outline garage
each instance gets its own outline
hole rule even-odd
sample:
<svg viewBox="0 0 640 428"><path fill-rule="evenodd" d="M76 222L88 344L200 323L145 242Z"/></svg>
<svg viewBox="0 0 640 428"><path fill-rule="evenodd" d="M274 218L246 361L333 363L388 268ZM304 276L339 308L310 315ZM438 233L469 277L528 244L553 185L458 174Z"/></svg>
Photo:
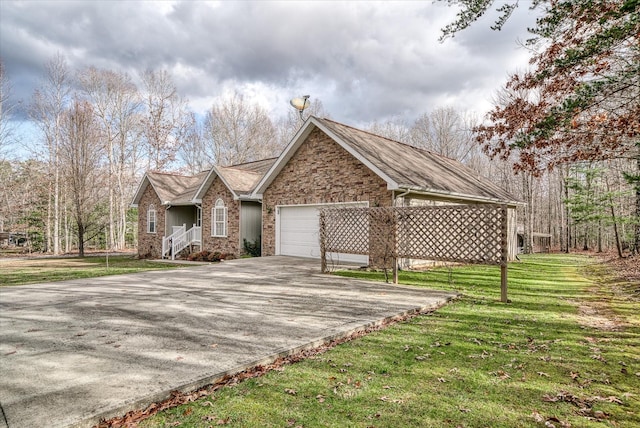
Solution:
<svg viewBox="0 0 640 428"><path fill-rule="evenodd" d="M301 205L279 206L276 211L276 254L310 258L320 258L319 229L319 209L329 207L368 207L368 202L356 202L352 203L341 203L314 205ZM368 255L336 254L328 254L329 259L336 263L347 262L368 265Z"/></svg>

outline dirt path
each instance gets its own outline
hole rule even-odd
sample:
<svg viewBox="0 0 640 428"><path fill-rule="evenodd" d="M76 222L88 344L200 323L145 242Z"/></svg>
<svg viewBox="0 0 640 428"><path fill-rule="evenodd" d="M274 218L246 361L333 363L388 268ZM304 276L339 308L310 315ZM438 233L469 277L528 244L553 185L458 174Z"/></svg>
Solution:
<svg viewBox="0 0 640 428"><path fill-rule="evenodd" d="M624 259L603 259L585 269L586 276L593 280L595 284L587 290L594 298L578 302L579 322L584 326L606 331L620 331L629 326L629 322L623 317L616 314L612 308L612 301L633 301L640 302L640 261L637 257Z"/></svg>

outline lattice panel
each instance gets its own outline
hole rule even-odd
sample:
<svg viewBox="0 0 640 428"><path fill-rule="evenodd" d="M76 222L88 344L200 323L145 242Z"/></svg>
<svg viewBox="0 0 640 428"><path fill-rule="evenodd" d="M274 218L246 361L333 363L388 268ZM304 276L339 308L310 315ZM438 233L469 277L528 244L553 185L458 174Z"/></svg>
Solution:
<svg viewBox="0 0 640 428"><path fill-rule="evenodd" d="M369 254L369 208L332 208L321 210L321 223L320 235L326 252L330 252L365 255ZM322 224L324 220L324 230Z"/></svg>
<svg viewBox="0 0 640 428"><path fill-rule="evenodd" d="M491 264L500 264L506 262L507 230L507 206L493 205L454 205L454 206L350 208L329 208L321 210L320 231L321 244L326 252L372 255L381 258L389 257Z"/></svg>
<svg viewBox="0 0 640 428"><path fill-rule="evenodd" d="M473 263L501 264L503 253L502 248L503 238L502 234L503 212L498 205L461 205L459 206L423 207L401 207L394 209L398 218L397 239L397 257L432 260L453 261Z"/></svg>

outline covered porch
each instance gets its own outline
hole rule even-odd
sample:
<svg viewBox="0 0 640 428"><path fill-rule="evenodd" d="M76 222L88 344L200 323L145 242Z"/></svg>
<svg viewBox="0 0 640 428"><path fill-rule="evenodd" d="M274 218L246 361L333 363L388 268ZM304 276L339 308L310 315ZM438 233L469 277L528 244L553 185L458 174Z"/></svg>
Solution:
<svg viewBox="0 0 640 428"><path fill-rule="evenodd" d="M202 209L200 205L193 205L167 206L166 208L164 236L162 238L162 258L170 258L174 260L177 254L186 248L193 250L194 247L202 248Z"/></svg>

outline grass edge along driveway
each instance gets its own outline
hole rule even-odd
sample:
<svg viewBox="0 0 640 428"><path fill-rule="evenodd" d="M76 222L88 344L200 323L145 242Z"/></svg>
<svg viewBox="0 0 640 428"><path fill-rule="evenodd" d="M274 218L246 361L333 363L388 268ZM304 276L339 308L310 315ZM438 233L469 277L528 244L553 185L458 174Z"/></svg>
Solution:
<svg viewBox="0 0 640 428"><path fill-rule="evenodd" d="M637 317L639 303L628 299L621 287L597 283L585 276L586 268L595 263L593 259L575 255L535 255L523 257L523 262L509 265L510 304L499 303L499 268L487 266L443 268L424 273L401 272L400 282L424 287L460 291L464 297L432 314L418 317L341 345L323 354L220 390L200 400L167 410L141 423L140 427L200 427L219 426L242 427L421 427L640 427L640 324ZM590 316L601 316L584 311L591 301L600 303L607 300L609 312L619 320L614 328L590 328ZM342 272L338 274L380 280L383 274L363 272Z"/></svg>
<svg viewBox="0 0 640 428"><path fill-rule="evenodd" d="M5 286L22 285L85 278L90 278L139 272L153 270L160 270L182 268L187 266L182 264L149 260L141 260L129 255L108 256L108 265L106 256L66 257L37 257L13 259L9 258L0 260L0 287Z"/></svg>

